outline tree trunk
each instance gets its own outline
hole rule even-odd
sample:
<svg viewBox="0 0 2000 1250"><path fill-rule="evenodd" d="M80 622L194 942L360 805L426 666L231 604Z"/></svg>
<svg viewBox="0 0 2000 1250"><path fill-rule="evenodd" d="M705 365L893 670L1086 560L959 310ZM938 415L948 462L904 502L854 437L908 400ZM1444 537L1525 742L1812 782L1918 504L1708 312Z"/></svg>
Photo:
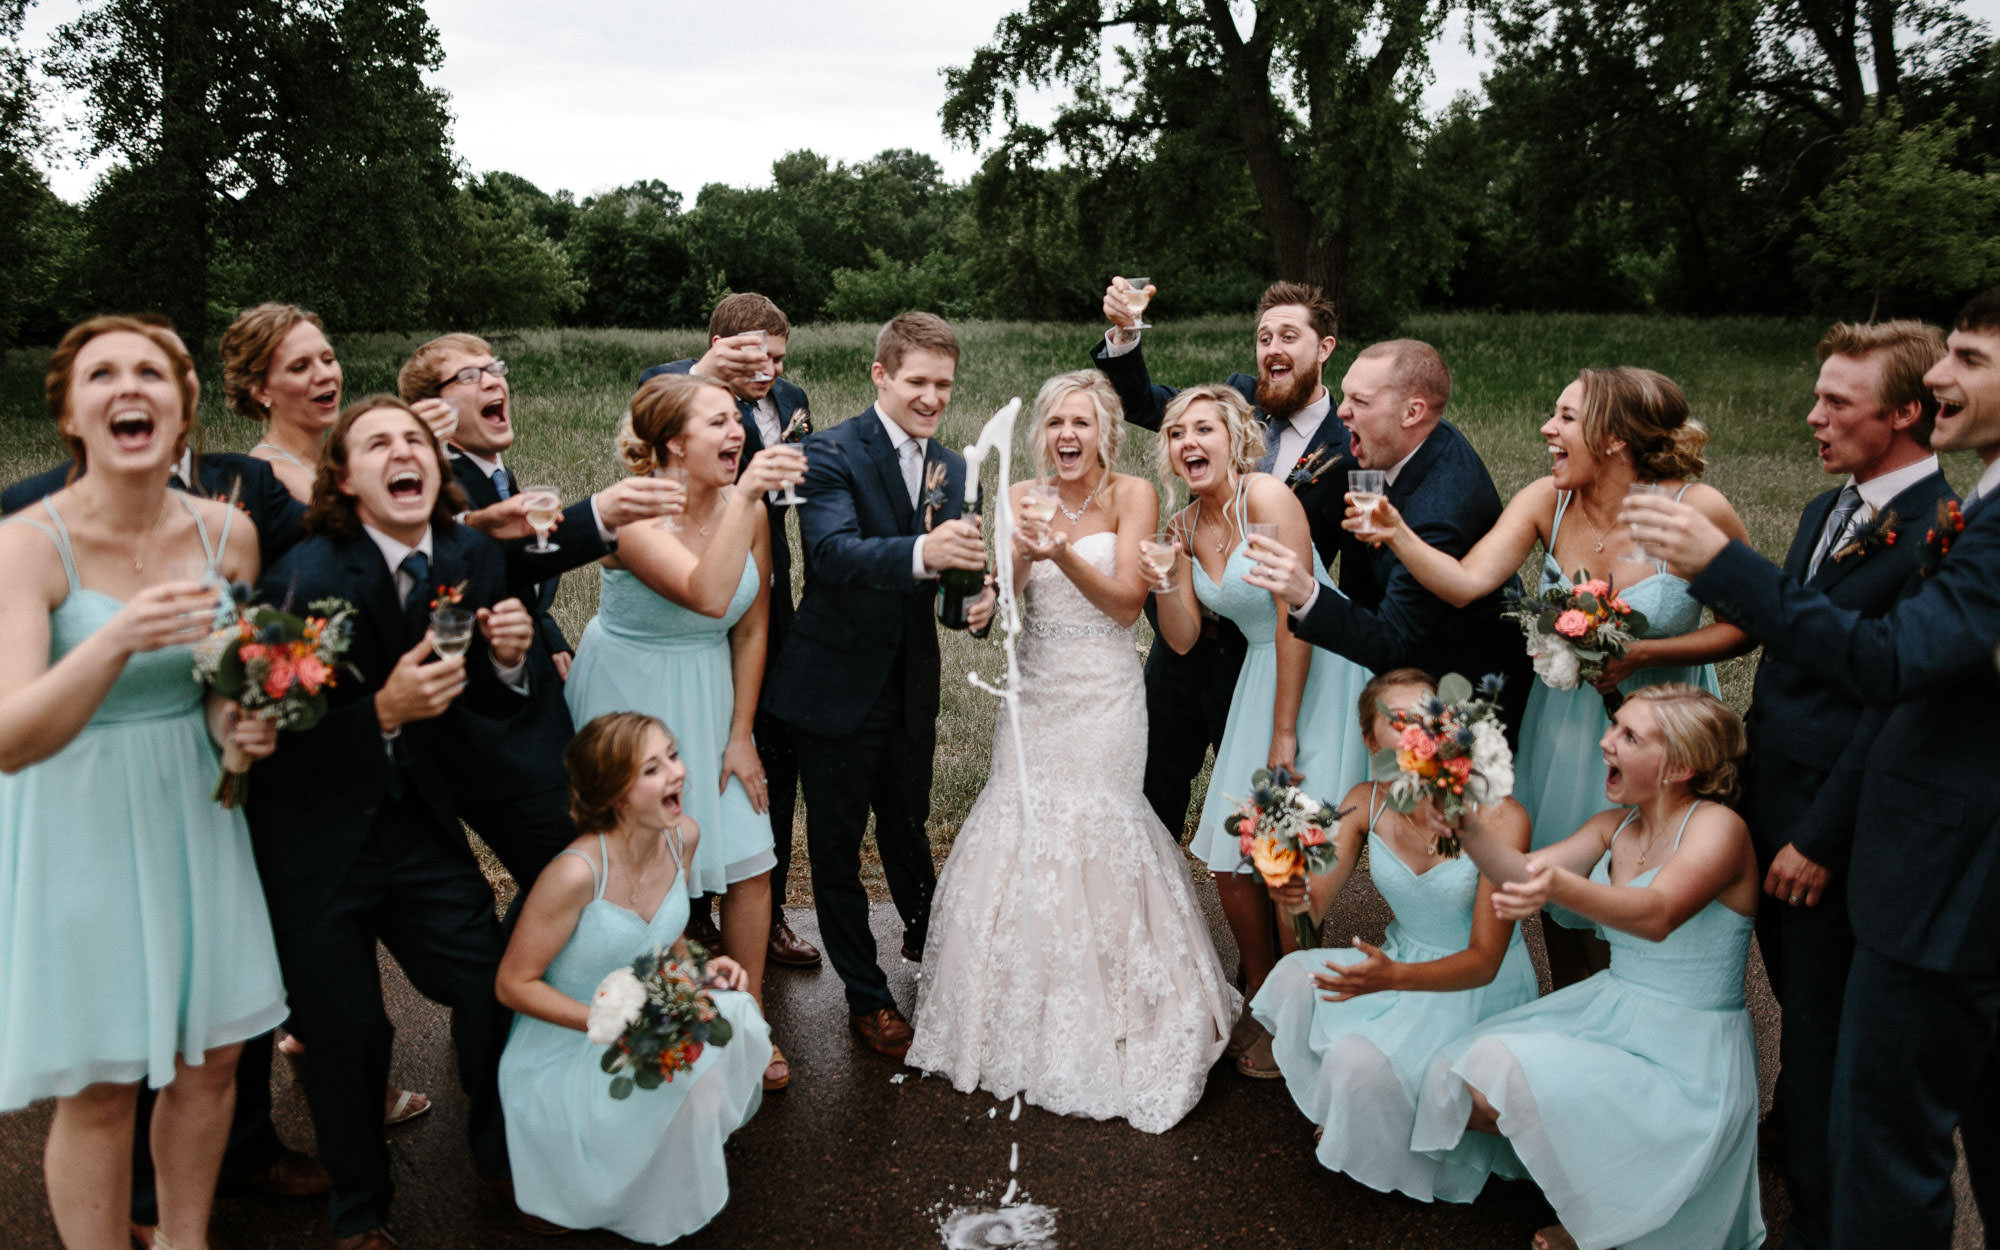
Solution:
<svg viewBox="0 0 2000 1250"><path fill-rule="evenodd" d="M1900 78L1898 60L1894 42L1894 31L1897 5L1895 0L1869 0L1868 9L1871 45L1878 97L1884 101L1897 98L1900 90Z"/></svg>
<svg viewBox="0 0 2000 1250"><path fill-rule="evenodd" d="M195 16L182 13L180 6L161 6L161 144L156 167L165 185L161 188L162 216L173 237L165 242L164 266L157 279L157 310L170 317L185 340L198 352L206 334L209 231L212 210L209 161L202 129L207 125L208 65L212 59L208 32Z"/></svg>

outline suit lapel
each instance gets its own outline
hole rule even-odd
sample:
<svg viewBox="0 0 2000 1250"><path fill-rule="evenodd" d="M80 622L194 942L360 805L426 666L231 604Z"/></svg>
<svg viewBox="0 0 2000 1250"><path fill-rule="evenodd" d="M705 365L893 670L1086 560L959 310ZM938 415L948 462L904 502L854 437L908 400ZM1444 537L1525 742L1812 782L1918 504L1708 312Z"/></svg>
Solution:
<svg viewBox="0 0 2000 1250"><path fill-rule="evenodd" d="M484 508L499 502L498 495L490 479L481 472L476 463L455 449L450 449L448 453L455 477L462 489L466 491L469 501L474 508Z"/></svg>
<svg viewBox="0 0 2000 1250"><path fill-rule="evenodd" d="M393 574L388 568L379 549L365 533L343 544L341 554L346 566L341 581L354 589L354 602L364 626L374 631L390 667L414 642L408 632L403 606L397 599ZM387 668L379 677L386 680Z"/></svg>
<svg viewBox="0 0 2000 1250"><path fill-rule="evenodd" d="M756 418L756 406L754 402L738 399L737 404L740 416L740 421L745 433L745 441L741 454L741 462L746 468L750 458L765 448L761 429ZM780 409L780 425L782 430L783 415Z"/></svg>
<svg viewBox="0 0 2000 1250"><path fill-rule="evenodd" d="M860 419L867 423L862 428L862 438L877 472L880 488L889 502L893 514L898 520L900 533L916 532L917 510L912 507L896 449L882 424L878 410L872 406Z"/></svg>

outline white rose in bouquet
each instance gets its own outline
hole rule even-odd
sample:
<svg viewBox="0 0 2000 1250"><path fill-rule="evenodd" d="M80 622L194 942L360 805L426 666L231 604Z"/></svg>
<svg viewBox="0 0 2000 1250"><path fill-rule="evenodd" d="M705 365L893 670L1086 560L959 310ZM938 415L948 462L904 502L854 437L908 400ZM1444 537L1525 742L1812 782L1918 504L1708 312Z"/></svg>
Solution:
<svg viewBox="0 0 2000 1250"><path fill-rule="evenodd" d="M1580 682L1580 665L1575 653L1565 641L1553 635L1538 632L1530 645L1533 668L1539 678L1552 688L1564 690L1576 689Z"/></svg>
<svg viewBox="0 0 2000 1250"><path fill-rule="evenodd" d="M607 975L596 990L589 1008L587 1035L592 1044L607 1046L614 1044L639 1017L647 1001L647 990L630 966L621 966Z"/></svg>
<svg viewBox="0 0 2000 1250"><path fill-rule="evenodd" d="M1473 772L1467 783L1468 796L1479 806L1486 806L1510 795L1514 779L1512 759L1502 726L1495 719L1481 719L1472 725L1473 742L1472 747Z"/></svg>

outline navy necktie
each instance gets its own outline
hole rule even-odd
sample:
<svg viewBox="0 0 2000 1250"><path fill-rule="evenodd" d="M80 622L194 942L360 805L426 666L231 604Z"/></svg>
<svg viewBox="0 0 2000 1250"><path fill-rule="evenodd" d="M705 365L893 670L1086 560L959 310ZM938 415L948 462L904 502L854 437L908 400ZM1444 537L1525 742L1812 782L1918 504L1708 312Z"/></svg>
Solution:
<svg viewBox="0 0 2000 1250"><path fill-rule="evenodd" d="M398 565L399 572L406 574L413 580L409 593L405 598L406 604L421 597L421 592L428 580L430 564L428 557L421 550L411 550Z"/></svg>
<svg viewBox="0 0 2000 1250"><path fill-rule="evenodd" d="M505 468L496 467L490 475L491 480L499 499L504 500L508 499L512 493Z"/></svg>
<svg viewBox="0 0 2000 1250"><path fill-rule="evenodd" d="M1830 514L1820 543L1809 565L1807 573L1808 578L1815 575L1824 561L1839 545L1862 502L1858 489L1851 483L1843 487Z"/></svg>

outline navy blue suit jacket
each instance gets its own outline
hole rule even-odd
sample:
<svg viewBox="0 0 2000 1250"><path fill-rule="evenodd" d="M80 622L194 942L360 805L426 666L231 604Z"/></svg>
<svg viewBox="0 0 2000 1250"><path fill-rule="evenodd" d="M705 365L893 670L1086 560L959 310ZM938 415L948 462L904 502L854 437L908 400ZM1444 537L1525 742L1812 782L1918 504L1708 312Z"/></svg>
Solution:
<svg viewBox="0 0 2000 1250"><path fill-rule="evenodd" d="M201 495L225 500L239 481L238 500L257 530L262 564L268 568L303 537L304 505L294 499L262 460L238 453L219 452L194 455L191 468ZM10 514L61 489L67 482L74 462L68 462L0 490L0 515Z"/></svg>
<svg viewBox="0 0 2000 1250"><path fill-rule="evenodd" d="M804 445L809 461L799 512L805 570L804 590L789 635L765 683L763 707L778 718L815 735L836 736L854 731L882 696L900 655L902 661L904 717L913 728L935 720L938 707L938 643L932 610L937 582L912 577L914 547L923 529L921 505L913 510L891 439L872 405L865 413L810 436ZM936 510L934 523L961 515L965 478L965 460L933 438L928 443L925 471L934 463L945 464L944 500Z"/></svg>
<svg viewBox="0 0 2000 1250"><path fill-rule="evenodd" d="M1330 410L1306 445L1302 456L1324 449L1333 459L1312 483L1294 488L1307 512L1313 545L1326 567L1333 568L1347 538L1340 525L1344 515L1347 470L1356 467L1350 456L1347 430L1334 411ZM1108 356L1102 338L1092 350L1092 361L1111 383L1119 397L1126 420L1157 434L1168 402L1178 393L1178 389L1152 382L1140 346L1118 356ZM1224 380L1250 404L1265 433L1268 462L1275 455L1276 439L1269 416L1256 404L1256 377L1234 372ZM1288 477L1294 466L1271 463L1267 469L1282 479ZM1154 610L1149 595L1147 612Z"/></svg>
<svg viewBox="0 0 2000 1250"><path fill-rule="evenodd" d="M400 794L406 809L426 817L440 838L470 860L471 854L457 821L444 762L445 742L463 733L467 709L498 718L520 710L524 701L496 678L483 635L476 631L466 659L468 686L456 703L439 718L406 724L392 745L382 738L373 700L397 661L423 637L431 591L419 587L408 606L398 603L393 575L373 541L364 533L348 539L309 536L264 574L259 598L303 611L322 597L342 597L357 609L346 663L351 666L330 689L328 713L312 729L285 734L277 751L254 767L247 809L254 848L274 925L307 924L330 902L365 844L383 801ZM459 524L434 527L430 583L465 586L463 607L488 607L510 596L499 544Z"/></svg>
<svg viewBox="0 0 2000 1250"><path fill-rule="evenodd" d="M1886 613L1872 616L1841 606L1820 589L1803 586L1740 542L1732 542L1692 583L1693 594L1761 640L1768 650L1797 661L1871 708L1842 764L1857 794L1849 870L1849 909L1857 942L1889 958L1933 972L1985 975L2000 971L2000 787L1993 772L2000 755L2000 680L1994 653L2000 641L2000 506L1977 507L1947 556Z"/></svg>
<svg viewBox="0 0 2000 1250"><path fill-rule="evenodd" d="M1344 595L1321 593L1308 614L1291 622L1295 635L1345 656L1376 673L1404 666L1420 667L1438 678L1456 671L1475 681L1494 672L1506 679L1500 703L1509 729L1517 732L1532 672L1520 630L1500 616L1508 589L1518 589L1518 578L1464 608L1453 608L1424 588L1387 547L1372 547L1346 535L1337 582ZM1387 497L1415 533L1442 552L1461 559L1499 518L1503 504L1485 466L1464 436L1449 422L1441 421L1388 488Z"/></svg>
<svg viewBox="0 0 2000 1250"><path fill-rule="evenodd" d="M767 517L770 529L771 579L767 656L775 656L788 634L794 612L791 557L786 527L788 506L771 503L767 497ZM810 428L810 409L805 391L782 377L774 381L770 394L777 408L781 432L799 410L807 410ZM755 416L755 405L740 398L736 400L745 439L739 462L739 476L754 455L766 447ZM688 358L648 368L640 375L640 386L656 375L667 373L687 374L697 361Z"/></svg>
<svg viewBox="0 0 2000 1250"><path fill-rule="evenodd" d="M1855 694L1834 681L1812 660L1767 649L1757 669L1751 704L1745 722L1749 743L1742 809L1764 866L1788 843L1812 860L1840 872L1845 870L1854 827L1851 797L1842 786L1827 784L1861 719L1865 706ZM1894 543L1875 545L1837 560L1829 557L1809 580L1805 575L1840 490L1828 490L1808 504L1783 566L1787 576L1824 594L1832 604L1870 616L1889 611L1918 567L1924 536L1940 500L1954 497L1942 474L1932 474L1899 493L1883 511L1895 514Z"/></svg>

